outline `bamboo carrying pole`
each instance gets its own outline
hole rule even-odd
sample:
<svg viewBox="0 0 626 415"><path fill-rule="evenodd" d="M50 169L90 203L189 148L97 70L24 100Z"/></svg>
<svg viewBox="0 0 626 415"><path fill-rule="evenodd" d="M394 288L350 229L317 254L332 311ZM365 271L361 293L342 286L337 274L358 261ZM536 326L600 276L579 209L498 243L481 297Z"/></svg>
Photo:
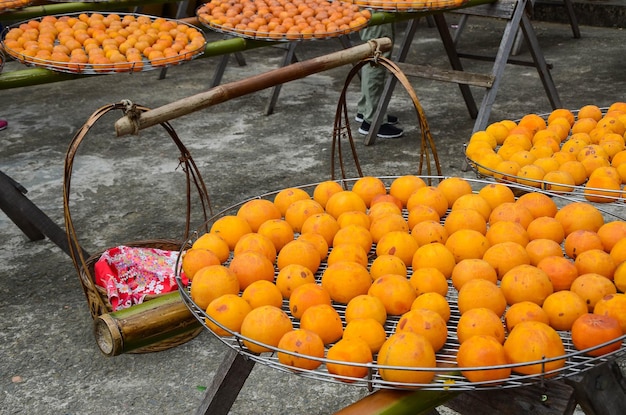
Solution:
<svg viewBox="0 0 626 415"><path fill-rule="evenodd" d="M118 120L115 124L116 133L118 137L130 134L135 134L140 130L199 110L244 95L320 72L358 61L368 57L374 56L377 50L382 52L390 50L393 42L388 38L379 38L354 47L289 65L248 78L234 82L217 86L205 92L188 97L142 113L136 117L132 118L128 115Z"/></svg>
<svg viewBox="0 0 626 415"><path fill-rule="evenodd" d="M94 320L94 331L97 344L101 351L108 356L115 356L153 344L166 339L170 339L176 336L182 335L199 328L200 323L192 314L180 297L180 293L176 291L126 309L101 315Z"/></svg>

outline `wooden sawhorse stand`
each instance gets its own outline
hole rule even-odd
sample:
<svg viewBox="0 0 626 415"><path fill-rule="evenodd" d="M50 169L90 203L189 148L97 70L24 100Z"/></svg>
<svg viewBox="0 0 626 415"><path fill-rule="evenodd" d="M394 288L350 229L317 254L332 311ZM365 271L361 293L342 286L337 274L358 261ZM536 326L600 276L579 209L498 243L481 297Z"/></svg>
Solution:
<svg viewBox="0 0 626 415"><path fill-rule="evenodd" d="M285 52L281 66L282 67L298 62L298 59L295 53L298 46L302 41L293 41L285 43ZM230 54L225 54L221 57L212 81L211 88L218 86L221 82L223 76L229 61ZM274 111L276 105L281 91L282 84L278 84L272 87L272 92L264 111L264 115L271 115ZM348 35L337 36L344 49L348 49L352 46L350 41ZM238 52L234 54L239 66L245 66L245 60L242 54Z"/></svg>
<svg viewBox="0 0 626 415"><path fill-rule="evenodd" d="M66 233L33 203L26 195L27 191L23 186L0 170L0 208L22 231L31 241L41 240L47 237L67 254L70 255L69 244Z"/></svg>
<svg viewBox="0 0 626 415"><path fill-rule="evenodd" d="M447 394L443 399L433 399L431 394L424 396L433 406L427 415L439 415L435 408L448 397L444 405L463 415L483 415L487 413L505 413L509 415L526 415L530 413L538 415L573 415L577 403L587 415L626 414L626 381L617 363L613 360L599 365L583 373L564 380L516 388L493 391L475 391ZM255 364L253 360L243 356L229 348L210 385L206 392L201 406L196 410L195 415L227 415ZM338 412L334 415L377 415L371 403L381 399L380 395L389 394L390 391L381 390L371 394ZM386 400L405 398L416 392L392 391L392 397L385 397ZM400 415L415 414L405 403L393 413ZM412 396L413 402L419 401L420 396Z"/></svg>
<svg viewBox="0 0 626 415"><path fill-rule="evenodd" d="M577 39L581 37L580 29L578 23L576 15L574 11L573 0L563 0L563 5L568 16L568 18L574 39ZM469 14L464 14L459 21L454 37L455 45L466 24L469 17ZM520 37L524 35L518 31L511 54L513 55L517 55L521 48L523 39ZM530 8L534 8L535 0L530 0Z"/></svg>
<svg viewBox="0 0 626 415"><path fill-rule="evenodd" d="M530 50L533 61L550 102L553 108L561 107L561 102L528 15L529 0L499 0L493 3L464 8L452 11L459 14L499 18L507 21L496 56L493 58L494 64L490 74L471 73L463 70L461 58L480 59L485 61L485 57L458 53L443 12L432 15L446 51L452 70L440 70L428 66L407 64L405 61L417 28L418 19L411 20L407 27L397 55L394 59L407 76L420 77L449 82L453 82L458 84L470 115L475 121L473 132L484 129L488 124L489 117L506 64L529 64L527 63L510 59L517 31L521 29ZM365 140L366 145L373 144L390 100L396 82L395 78L391 77L387 81L370 131ZM478 109L469 86L485 87L486 93Z"/></svg>

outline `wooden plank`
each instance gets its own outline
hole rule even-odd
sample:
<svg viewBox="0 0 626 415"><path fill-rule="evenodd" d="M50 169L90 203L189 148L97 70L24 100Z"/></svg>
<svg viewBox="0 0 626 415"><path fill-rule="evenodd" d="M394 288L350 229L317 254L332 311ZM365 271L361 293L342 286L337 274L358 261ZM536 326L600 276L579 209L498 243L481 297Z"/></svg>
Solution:
<svg viewBox="0 0 626 415"><path fill-rule="evenodd" d="M508 19L511 17L516 6L517 0L499 0L493 3L477 5L476 6L450 11L450 13L473 16L492 17L503 19Z"/></svg>
<svg viewBox="0 0 626 415"><path fill-rule="evenodd" d="M445 406L458 412L463 415L505 414L510 415L571 415L575 411L576 404L573 387L569 386L562 382L547 382L545 386L535 385L492 391L477 391L467 392L445 403ZM605 414L612 413L616 414L621 412L605 412Z"/></svg>
<svg viewBox="0 0 626 415"><path fill-rule="evenodd" d="M202 403L195 413L195 415L227 415L254 366L255 362L251 359L246 358L232 349L228 349L225 357L218 369L213 379L212 383L206 392Z"/></svg>
<svg viewBox="0 0 626 415"><path fill-rule="evenodd" d="M28 219L22 212L23 208L19 208L23 203L22 199L25 198L26 189L13 180L8 176L1 172L0 173L0 204L0 208L22 231L31 241L44 239L46 237Z"/></svg>
<svg viewBox="0 0 626 415"><path fill-rule="evenodd" d="M0 172L0 209L28 236L30 240L41 240L45 235L61 249L69 255L69 243L65 231L56 224L27 197L23 194L27 191L20 185L4 173Z"/></svg>
<svg viewBox="0 0 626 415"><path fill-rule="evenodd" d="M444 14L437 14L433 16L434 20L452 69L458 71L464 71L462 63L458 55L456 47L451 35L448 23L446 21ZM471 118L476 118L478 115L478 110L476 106L476 102L468 85L462 84L457 84L460 90Z"/></svg>
<svg viewBox="0 0 626 415"><path fill-rule="evenodd" d="M493 55L480 54L466 53L459 52L458 56L462 58L475 60L489 62L494 62L496 57ZM514 65L532 67L536 67L536 63L534 61L522 60L513 58L509 58L506 63ZM552 69L554 65L550 64L546 64L548 69Z"/></svg>
<svg viewBox="0 0 626 415"><path fill-rule="evenodd" d="M538 40L529 17L527 13L523 13L521 21L521 28L528 46L540 78L553 109L560 108L563 106L560 99L559 95L549 70L549 66L546 62Z"/></svg>
<svg viewBox="0 0 626 415"><path fill-rule="evenodd" d="M401 63L397 63L404 73L408 76L418 77L440 81L451 82L459 84L463 84L489 88L493 85L494 79L492 75L483 74L461 71L436 68L426 65L420 65Z"/></svg>

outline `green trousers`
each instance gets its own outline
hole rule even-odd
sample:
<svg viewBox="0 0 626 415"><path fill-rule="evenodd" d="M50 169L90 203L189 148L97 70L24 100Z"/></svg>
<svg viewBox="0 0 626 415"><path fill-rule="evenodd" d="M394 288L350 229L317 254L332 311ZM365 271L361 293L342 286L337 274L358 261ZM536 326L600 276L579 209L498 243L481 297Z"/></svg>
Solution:
<svg viewBox="0 0 626 415"><path fill-rule="evenodd" d="M386 69L380 66L364 65L361 69L361 95L357 105L357 110L359 114L363 114L365 122L371 123L383 92L386 76ZM360 38L364 41L383 37L387 37L394 41L394 31L393 24L389 23L364 28L359 32ZM382 53L387 58L391 58L391 51Z"/></svg>

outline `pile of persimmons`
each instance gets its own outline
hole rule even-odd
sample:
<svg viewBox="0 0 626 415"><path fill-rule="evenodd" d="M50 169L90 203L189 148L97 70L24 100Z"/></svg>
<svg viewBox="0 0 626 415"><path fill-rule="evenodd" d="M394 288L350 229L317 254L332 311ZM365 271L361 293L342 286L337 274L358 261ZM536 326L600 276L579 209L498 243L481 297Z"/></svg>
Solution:
<svg viewBox="0 0 626 415"><path fill-rule="evenodd" d="M348 3L324 0L212 0L199 7L196 13L201 21L210 27L231 33L260 39L281 40L294 40L335 37L356 31L366 26L371 17L370 11Z"/></svg>
<svg viewBox="0 0 626 415"><path fill-rule="evenodd" d="M529 375L557 373L567 364L564 354L579 352L593 357L620 350L626 324L626 222L605 216L590 202L558 203L543 192L528 192L517 197L508 185L451 177L429 183L419 176L408 175L384 180L370 176L357 179L344 186L332 180L309 187L310 193L301 188L283 189L274 196L249 200L230 213L213 220L209 233L202 234L182 256L182 272L190 281L190 295L195 304L206 312L206 325L218 336L238 336L249 353L276 352L279 362L296 370L324 370L347 383L366 376L371 369L384 381L414 386L433 382L440 353L455 356L452 366L472 382L503 382L515 373Z"/></svg>
<svg viewBox="0 0 626 415"><path fill-rule="evenodd" d="M586 105L575 111L559 108L544 117L534 114L527 114L517 122L506 120L493 123L484 130L473 134L466 148L466 154L479 172L505 182L517 183L558 193L580 193L586 200L596 203L611 203L623 200L626 181L626 102L615 102L604 111L596 105Z"/></svg>

